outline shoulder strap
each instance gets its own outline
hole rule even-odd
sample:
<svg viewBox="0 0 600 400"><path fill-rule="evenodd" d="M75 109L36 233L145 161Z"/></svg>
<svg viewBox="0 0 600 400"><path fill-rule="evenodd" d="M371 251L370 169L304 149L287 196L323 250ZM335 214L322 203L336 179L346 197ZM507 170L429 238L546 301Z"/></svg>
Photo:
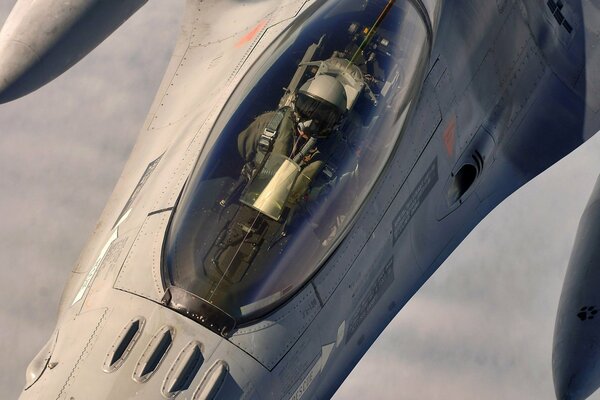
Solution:
<svg viewBox="0 0 600 400"><path fill-rule="evenodd" d="M279 128L285 116L289 109L289 107L285 107L277 110L267 125L260 138L258 143L257 154L259 158L259 164L262 162L267 153L271 152L275 141L277 137Z"/></svg>

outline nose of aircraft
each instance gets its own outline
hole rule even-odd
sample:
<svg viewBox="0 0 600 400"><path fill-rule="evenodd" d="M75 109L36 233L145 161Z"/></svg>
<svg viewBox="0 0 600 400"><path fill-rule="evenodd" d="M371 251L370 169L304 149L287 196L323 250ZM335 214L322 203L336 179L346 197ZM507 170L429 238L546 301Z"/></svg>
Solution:
<svg viewBox="0 0 600 400"><path fill-rule="evenodd" d="M148 0L125 0L115 1L93 0L19 0L16 4L0 32L0 103L8 102L31 92L46 84L70 68L105 39L144 4Z"/></svg>
<svg viewBox="0 0 600 400"><path fill-rule="evenodd" d="M583 400L588 398L598 387L598 383L600 375L600 367L597 362L599 356L597 347L591 342L585 343L585 338L573 338L568 339L564 342L555 346L553 356L553 369L555 392L558 400Z"/></svg>
<svg viewBox="0 0 600 400"><path fill-rule="evenodd" d="M22 82L22 79L28 69L40 59L36 54L27 44L13 40L4 40L0 42L0 103L4 103L10 101L27 94L25 82Z"/></svg>
<svg viewBox="0 0 600 400"><path fill-rule="evenodd" d="M91 4L91 0L75 0L71 2L63 2L55 0L18 0L0 31L0 103L4 103L25 95L46 84L72 65L70 61L71 57L66 52L64 40Z"/></svg>

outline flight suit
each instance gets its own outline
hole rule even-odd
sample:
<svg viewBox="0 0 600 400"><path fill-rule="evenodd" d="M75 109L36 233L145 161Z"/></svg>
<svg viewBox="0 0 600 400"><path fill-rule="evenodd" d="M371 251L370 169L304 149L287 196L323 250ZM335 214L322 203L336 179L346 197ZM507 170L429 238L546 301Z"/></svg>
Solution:
<svg viewBox="0 0 600 400"><path fill-rule="evenodd" d="M258 151L259 141L266 128L274 117L277 112L274 111L263 114L259 116L243 131L238 136L238 151L246 163L252 163L259 164L258 160ZM273 143L271 152L283 155L291 159L300 151L306 140L301 138L298 133L292 110L287 108L277 131L277 135ZM288 201L291 204L296 204L307 194L313 181L322 170L325 164L319 151L315 150L310 153L299 164L301 168L301 174L297 179L291 191Z"/></svg>

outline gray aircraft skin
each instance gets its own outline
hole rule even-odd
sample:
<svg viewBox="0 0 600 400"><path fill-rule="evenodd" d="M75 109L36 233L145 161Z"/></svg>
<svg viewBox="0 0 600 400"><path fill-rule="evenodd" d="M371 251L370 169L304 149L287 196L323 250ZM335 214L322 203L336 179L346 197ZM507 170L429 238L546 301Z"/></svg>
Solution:
<svg viewBox="0 0 600 400"><path fill-rule="evenodd" d="M596 184L587 206L582 216L564 283L555 327L553 357L553 372L557 390L568 391L573 399L584 399L596 391L600 380L599 352L600 334L597 324L600 295L594 284L600 277L600 250L598 246L600 238L600 178Z"/></svg>
<svg viewBox="0 0 600 400"><path fill-rule="evenodd" d="M600 10L596 2L513 0L482 1L398 0L288 0L282 1L188 0L180 36L162 83L126 167L62 294L56 330L28 368L22 399L120 398L267 399L329 398L390 321L475 226L507 196L580 145L600 129L600 107L597 38L600 27ZM144 1L61 0L19 0L0 34L0 101L7 102L32 91L55 78L88 53L142 5ZM584 399L600 387L598 305L594 282L598 273L597 224L600 189L598 185L582 220L563 292L556 326L553 365L557 399ZM238 153L238 135L257 117L283 106L297 107L303 89L323 75L343 86L345 108L326 137L316 139L320 149L332 149L312 187L290 202L307 155L295 161L269 151L246 182L240 178L245 166Z"/></svg>

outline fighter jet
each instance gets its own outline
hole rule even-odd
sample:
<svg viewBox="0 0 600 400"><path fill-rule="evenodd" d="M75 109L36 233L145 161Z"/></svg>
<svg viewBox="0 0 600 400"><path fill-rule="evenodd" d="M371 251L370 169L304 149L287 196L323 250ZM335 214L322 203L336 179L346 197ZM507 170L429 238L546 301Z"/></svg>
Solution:
<svg viewBox="0 0 600 400"><path fill-rule="evenodd" d="M204 1L189 0L175 52L127 166L63 294L56 330L29 367L23 398L329 398L379 334L479 221L507 196L585 141L599 129L595 41L600 23L597 7L590 2L472 1ZM110 6L98 0L25 2L19 1L0 34L0 100L6 102L35 90L73 65L131 15L143 2L128 1ZM600 383L584 362L594 362L593 351L584 354L556 346L555 367L558 399L585 398ZM594 302L580 306L573 316L593 330ZM591 236L575 251L572 265L580 265L578 254L590 255ZM586 223L578 236L588 238Z"/></svg>

